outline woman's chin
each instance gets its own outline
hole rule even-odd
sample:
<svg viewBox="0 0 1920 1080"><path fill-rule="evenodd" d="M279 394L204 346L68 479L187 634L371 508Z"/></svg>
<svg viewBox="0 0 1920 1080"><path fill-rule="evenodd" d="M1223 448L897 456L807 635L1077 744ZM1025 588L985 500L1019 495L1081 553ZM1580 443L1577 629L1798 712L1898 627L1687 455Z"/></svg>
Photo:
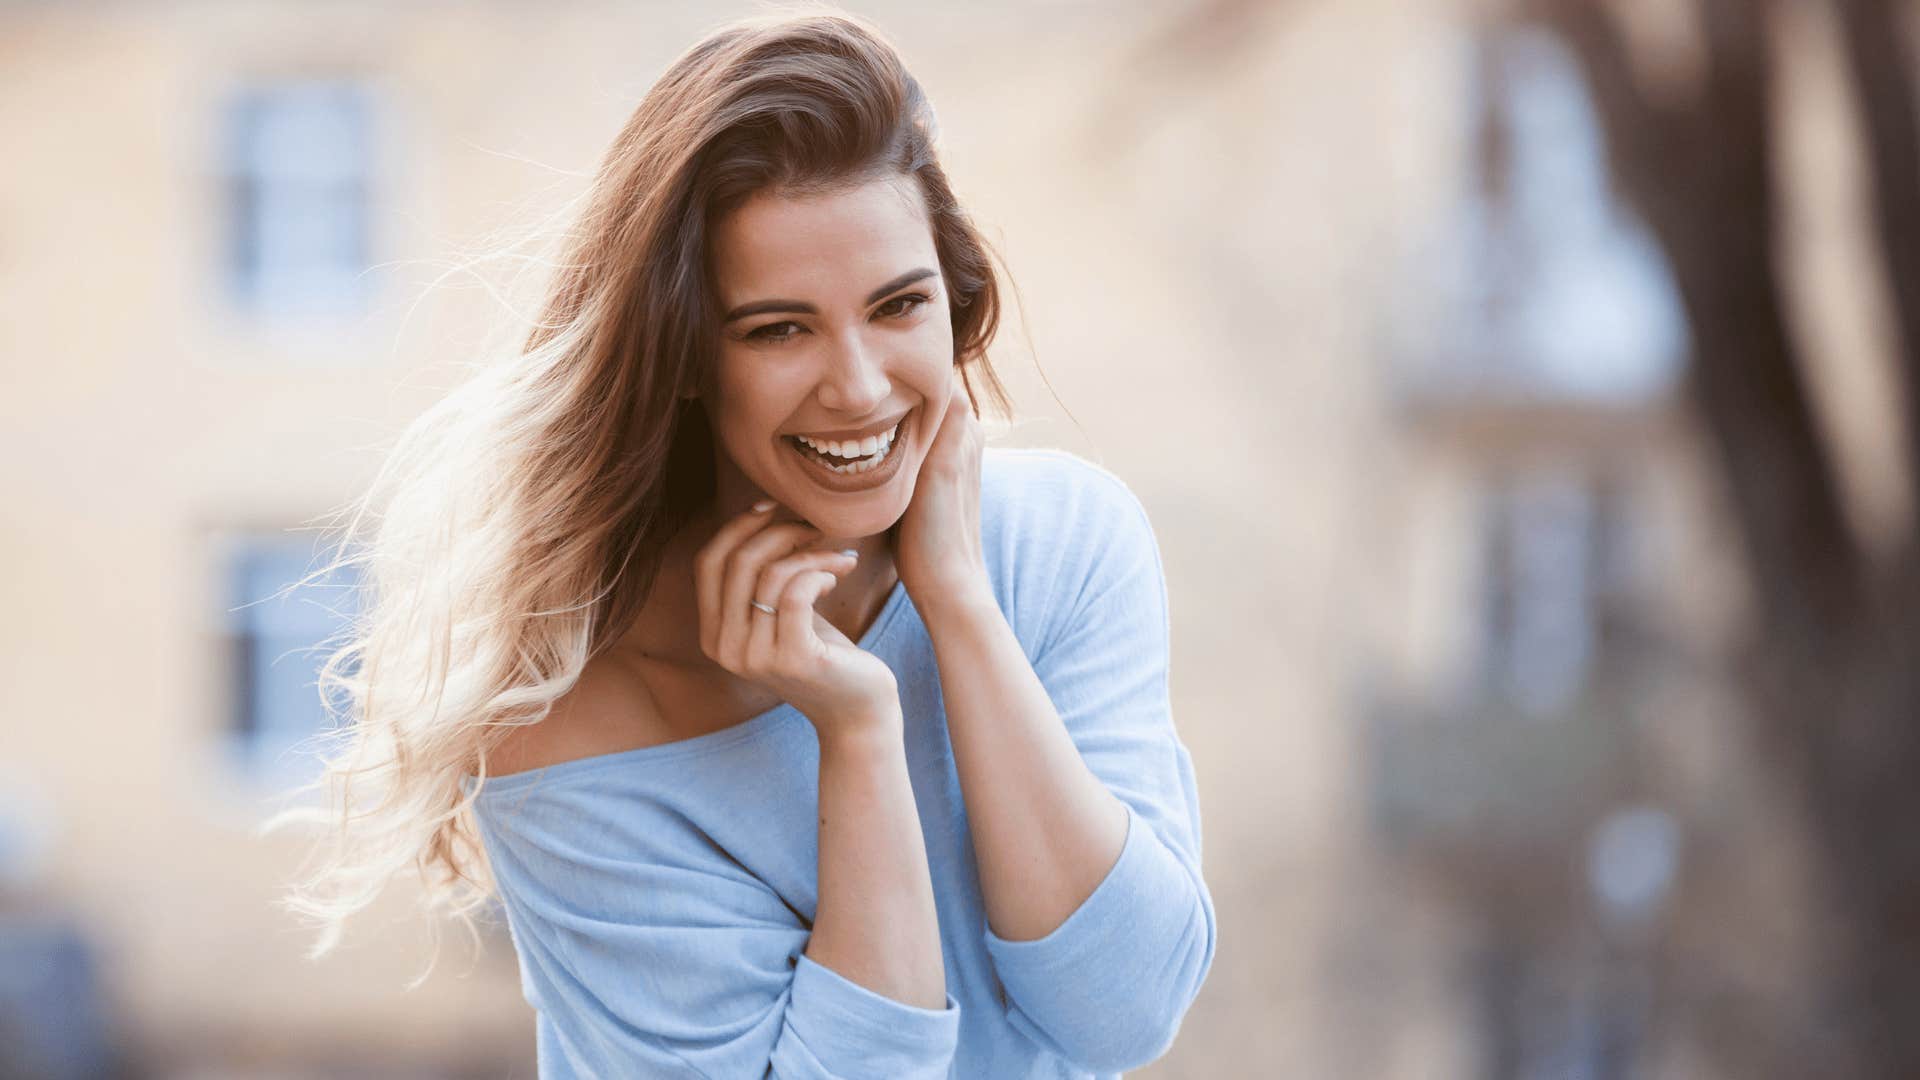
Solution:
<svg viewBox="0 0 1920 1080"><path fill-rule="evenodd" d="M810 512L813 508L795 505L794 510L803 516L808 523L819 529L829 538L851 541L888 532L900 518L901 514L887 511L891 508L822 510Z"/></svg>
<svg viewBox="0 0 1920 1080"><path fill-rule="evenodd" d="M869 481L870 486L860 487L857 481L843 485L817 484L804 465L799 466L801 474L782 485L789 498L781 500L791 512L833 538L853 540L886 532L900 520L911 501L916 473L900 466L913 464L903 460L882 467L882 474ZM791 469L795 462L783 462Z"/></svg>

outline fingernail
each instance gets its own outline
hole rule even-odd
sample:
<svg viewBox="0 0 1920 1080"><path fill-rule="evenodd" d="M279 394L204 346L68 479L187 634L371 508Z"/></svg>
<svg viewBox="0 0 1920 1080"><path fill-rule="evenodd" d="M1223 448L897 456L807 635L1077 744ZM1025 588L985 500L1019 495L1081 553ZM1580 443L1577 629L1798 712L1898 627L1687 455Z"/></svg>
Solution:
<svg viewBox="0 0 1920 1080"><path fill-rule="evenodd" d="M843 549L838 553L857 560L858 556L858 552L854 549Z"/></svg>
<svg viewBox="0 0 1920 1080"><path fill-rule="evenodd" d="M769 499L763 499L753 504L752 510L757 513L763 513L771 509L776 505L774 501Z"/></svg>

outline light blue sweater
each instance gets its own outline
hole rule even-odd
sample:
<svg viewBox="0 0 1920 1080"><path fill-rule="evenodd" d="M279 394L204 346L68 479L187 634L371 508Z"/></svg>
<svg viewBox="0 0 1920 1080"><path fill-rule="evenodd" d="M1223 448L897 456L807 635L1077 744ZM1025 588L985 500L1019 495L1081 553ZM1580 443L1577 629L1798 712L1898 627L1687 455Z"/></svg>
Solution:
<svg viewBox="0 0 1920 1080"><path fill-rule="evenodd" d="M1101 884L1057 929L1035 941L1005 941L989 929L930 636L902 585L858 644L886 661L899 681L908 763L936 898L948 996L943 1010L914 1007L871 991L804 955L817 903L818 740L809 720L786 703L723 730L679 742L599 755L486 781L475 812L520 962L523 993L536 1011L540 1077L887 1080L1112 1077L1162 1056L1207 974L1215 952L1215 910L1201 871L1201 821L1191 760L1171 721L1168 692L1169 618L1160 550L1140 501L1112 473L1063 451L988 447L982 466L981 529L989 574L997 599L1087 765L1129 809L1126 844Z"/></svg>

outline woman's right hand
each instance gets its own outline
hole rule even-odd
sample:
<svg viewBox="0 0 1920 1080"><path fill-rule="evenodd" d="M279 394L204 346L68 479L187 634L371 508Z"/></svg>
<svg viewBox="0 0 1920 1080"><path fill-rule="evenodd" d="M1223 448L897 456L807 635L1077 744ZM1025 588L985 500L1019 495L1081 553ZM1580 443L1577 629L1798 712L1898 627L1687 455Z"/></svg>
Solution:
<svg viewBox="0 0 1920 1080"><path fill-rule="evenodd" d="M821 539L824 533L806 522L773 522L771 511L746 511L723 525L694 557L702 652L731 673L774 690L812 722L821 738L900 723L897 679L882 660L863 650L814 610L815 601L855 566L855 559L839 552L804 547ZM755 599L778 609L771 615L752 606Z"/></svg>

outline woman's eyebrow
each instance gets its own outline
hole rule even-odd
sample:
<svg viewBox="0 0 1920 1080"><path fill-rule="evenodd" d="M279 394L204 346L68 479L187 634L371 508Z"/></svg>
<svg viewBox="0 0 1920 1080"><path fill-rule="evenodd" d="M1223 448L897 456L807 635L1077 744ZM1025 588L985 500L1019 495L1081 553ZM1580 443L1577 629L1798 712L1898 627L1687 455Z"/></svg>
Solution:
<svg viewBox="0 0 1920 1080"><path fill-rule="evenodd" d="M750 302L731 309L723 318L723 325L749 316L772 313L786 313L817 314L817 307L805 301L784 299L769 299ZM867 296L865 303L870 306L890 293L907 285L937 275L937 270L922 267L907 271L875 289Z"/></svg>
<svg viewBox="0 0 1920 1080"><path fill-rule="evenodd" d="M877 302L893 291L920 280L937 275L937 270L926 268L916 268L900 275L872 291L865 300L865 304L870 305Z"/></svg>

